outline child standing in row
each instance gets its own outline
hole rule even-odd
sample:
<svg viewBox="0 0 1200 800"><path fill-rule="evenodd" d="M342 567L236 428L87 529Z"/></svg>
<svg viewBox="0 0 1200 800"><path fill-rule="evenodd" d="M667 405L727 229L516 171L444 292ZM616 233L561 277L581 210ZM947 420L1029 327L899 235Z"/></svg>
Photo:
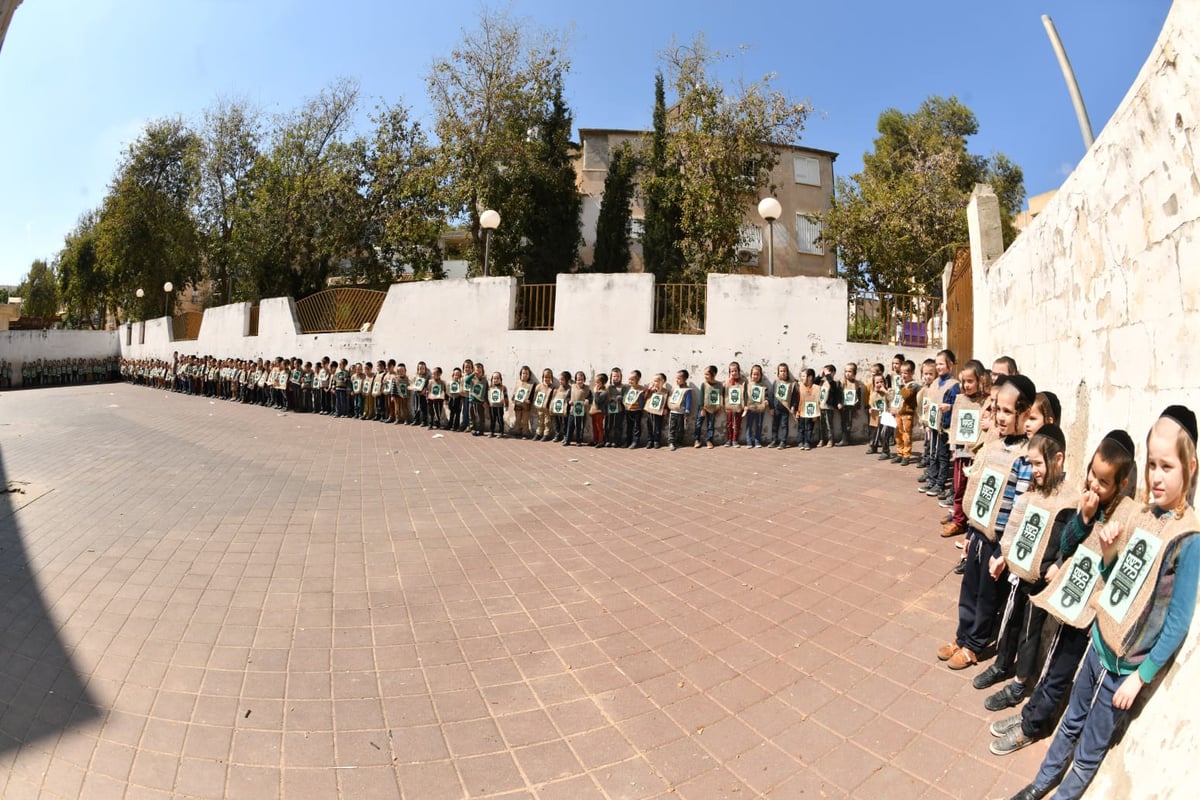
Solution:
<svg viewBox="0 0 1200 800"><path fill-rule="evenodd" d="M756 364L751 368L749 381L745 390L745 398L746 406L743 412L746 420L746 431L747 445L751 448L763 448L763 418L768 406L769 398L769 388L764 378L761 366Z"/></svg>
<svg viewBox="0 0 1200 800"><path fill-rule="evenodd" d="M965 550L966 560L959 595L959 622L954 641L938 649L937 659L948 662L950 669L960 670L977 663L978 654L993 640L1000 593L999 577L1004 565L999 544L1014 502L1027 491L1032 477L1032 470L1026 457L1027 438L1024 429L1025 418L1037 392L1031 380L1023 376L1015 376L999 387L995 412L995 424L999 438L987 445L976 461L967 494L970 503L968 515L969 529Z"/></svg>
<svg viewBox="0 0 1200 800"><path fill-rule="evenodd" d="M773 394L773 440L772 447L783 449L787 447L789 421L796 413L798 401L797 385L791 376L789 367L786 363L782 363L777 366L777 378Z"/></svg>
<svg viewBox="0 0 1200 800"><path fill-rule="evenodd" d="M675 384L669 395L668 403L669 413L668 440L669 450L674 451L683 441L687 416L691 413L692 403L692 393L687 384L689 374L687 370L679 370L675 376Z"/></svg>
<svg viewBox="0 0 1200 800"><path fill-rule="evenodd" d="M489 415L489 438L495 437L504 438L504 414L509 404L508 390L504 385L501 373L497 371L492 374L490 386L487 395L487 400Z"/></svg>
<svg viewBox="0 0 1200 800"><path fill-rule="evenodd" d="M820 403L821 391L815 380L815 371L810 368L804 371L803 378L796 391L797 395L798 445L803 451L811 450L815 441L822 414Z"/></svg>
<svg viewBox="0 0 1200 800"><path fill-rule="evenodd" d="M574 383L570 386L568 394L568 406L566 410L566 430L563 445L567 446L573 443L582 447L584 435L584 426L586 422L591 401L592 394L586 384L586 374L582 371L577 371L574 376ZM569 373L564 373L564 377L569 378Z"/></svg>
<svg viewBox="0 0 1200 800"><path fill-rule="evenodd" d="M624 390L622 369L613 367L610 373L606 411L604 425L605 447L619 447L624 443L626 423L622 401Z"/></svg>
<svg viewBox="0 0 1200 800"><path fill-rule="evenodd" d="M648 449L655 449L661 446L663 416L666 410L667 391L666 386L666 377L664 373L656 374L646 395L645 408L648 424L647 445Z"/></svg>
<svg viewBox="0 0 1200 800"><path fill-rule="evenodd" d="M720 410L722 403L723 390L717 379L717 369L715 365L709 365L704 372L704 381L700 388L700 396L699 409L695 418L694 447L699 448L706 445L710 449L714 447L715 419Z"/></svg>
<svg viewBox="0 0 1200 800"><path fill-rule="evenodd" d="M725 388L726 436L725 447L740 447L739 443L742 419L746 408L746 386L740 370L740 364L736 361L729 364Z"/></svg>
<svg viewBox="0 0 1200 800"><path fill-rule="evenodd" d="M605 447L605 418L607 410L608 387L607 389L608 376L603 373L597 373L594 377L591 391L592 400L589 412L591 421L592 439L591 445L595 447Z"/></svg>
<svg viewBox="0 0 1200 800"><path fill-rule="evenodd" d="M524 365L519 370L518 381L513 391L512 402L514 413L513 435L523 439L529 438L532 432L532 404L534 385L531 367Z"/></svg>
<svg viewBox="0 0 1200 800"><path fill-rule="evenodd" d="M842 405L842 390L836 378L836 366L827 363L823 368L820 384L820 422L817 446L823 447L836 444L833 421Z"/></svg>
<svg viewBox="0 0 1200 800"><path fill-rule="evenodd" d="M626 447L630 449L636 449L641 446L642 420L644 412L645 390L640 384L641 374L639 370L633 370L630 374L630 381L624 395L624 403L627 426L626 441Z"/></svg>

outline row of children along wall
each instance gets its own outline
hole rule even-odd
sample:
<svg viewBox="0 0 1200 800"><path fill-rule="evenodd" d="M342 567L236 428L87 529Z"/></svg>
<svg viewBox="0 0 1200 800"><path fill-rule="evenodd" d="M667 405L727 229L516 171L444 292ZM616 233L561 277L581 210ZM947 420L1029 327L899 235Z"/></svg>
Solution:
<svg viewBox="0 0 1200 800"><path fill-rule="evenodd" d="M989 711L1006 711L1029 699L1022 711L993 721L991 753L1007 755L1053 733L1053 739L1033 781L1020 790L1012 800L1040 800L1057 786L1056 799L1079 798L1093 779L1118 729L1126 723L1143 687L1155 681L1186 640L1193 620L1200 577L1200 522L1192 509L1197 475L1195 413L1180 405L1167 407L1147 435L1143 501L1133 500L1136 471L1134 442L1125 430L1113 430L1100 441L1081 480L1068 480L1064 472L1066 437L1060 425L1061 409L1053 393L1040 392L1009 357L998 359L990 372L975 360L956 373L953 354L943 350L935 360L938 424L929 418L933 454L917 488L929 495L948 488L953 511L943 522L943 537L965 532L956 635L935 654L953 670L967 669L992 652L996 660L971 680L977 690L1005 684L983 701ZM1041 664L1040 646L1045 637L1050 642Z"/></svg>
<svg viewBox="0 0 1200 800"><path fill-rule="evenodd" d="M26 361L21 363L19 369L14 370L12 362L0 359L0 389L45 387L114 381L118 379L118 358L114 356L107 358L75 358ZM15 374L20 374L20 384L14 384Z"/></svg>
<svg viewBox="0 0 1200 800"><path fill-rule="evenodd" d="M934 378L933 359L923 364L921 384L913 379L917 366L897 353L889 376L881 363L873 364L868 384L858 380L858 364L849 363L840 382L834 365L826 365L819 376L811 368L794 378L788 364L778 364L774 382L755 364L746 377L737 361L730 364L722 381L715 366L708 366L698 387L690 384L687 370L677 371L672 382L661 372L644 384L639 370L631 371L627 382L620 368L588 378L584 373L543 371L538 383L529 367L522 367L511 391L498 371L488 376L483 364L468 360L446 379L442 370L419 361L413 375L395 361L351 365L327 358L316 364L281 358L251 361L184 356L171 361L122 359L121 374L128 381L281 409L486 434L607 447L656 447L661 444L665 417L668 445L682 445L690 427L694 447L735 446L784 448L793 443L802 448L848 445L857 418L866 409L870 450L892 459L891 445L898 446L894 460L907 465L911 460L911 427L896 420L911 419L920 406L922 419L928 419L935 397L924 395ZM796 422L795 439L791 438L791 420Z"/></svg>
<svg viewBox="0 0 1200 800"><path fill-rule="evenodd" d="M943 351L922 366L920 383L911 379L915 366L899 357L892 380L873 374L873 391L857 383L853 364L840 388L843 412L866 400L875 422L873 449L886 447L889 416L894 419L896 447L906 454L913 423L927 430L920 491L952 500L942 535L966 534L955 636L935 654L953 670L966 670L994 651L996 660L972 679L978 690L1006 684L983 701L990 711L1006 711L1029 699L1021 713L998 719L991 726L993 754L1006 755L1054 732L1054 738L1034 780L1016 794L1014 800L1038 800L1058 784L1058 799L1082 795L1144 686L1155 681L1186 639L1194 614L1200 575L1200 523L1191 507L1197 475L1195 414L1183 406L1168 407L1148 432L1143 502L1131 499L1136 470L1133 439L1123 430L1110 431L1097 446L1081 480L1067 480L1063 470L1067 440L1059 424L1062 410L1052 392L1040 393L1010 358L997 359L990 372L973 360L957 372L953 352ZM355 372L345 364L303 368L296 383L291 365L183 358L173 362L126 362L122 370L130 380L182 391L348 416ZM358 382L363 415L419 424L440 395L440 372L419 366L413 380L398 365L383 366L417 403L392 404L385 381ZM489 409L492 424L503 415L507 390L497 373L489 380L482 365L469 362L451 376L465 395L455 395L461 408L475 407L447 425L471 424L481 435L483 409ZM774 404L772 391L755 366L747 383L734 363L720 389L728 432L736 438L738 421L752 414L747 402ZM564 401L554 406L568 426L585 418L568 411L589 392L582 372L534 384L528 369L522 369L520 390L532 405L538 392ZM593 380L598 387L622 386L620 412L603 411L634 418L644 413L648 393L635 371L626 386L619 373ZM686 409L687 379L681 370L671 391L661 373L652 384L659 410ZM799 388L786 392L784 425L806 396ZM830 368L825 368L826 406L838 404ZM524 417L548 436L547 413ZM715 370L709 369L702 392L717 387ZM794 383L781 367L776 385ZM803 392L811 392L815 379L806 373ZM305 391L304 374L312 375L310 397ZM1051 643L1042 657L1043 627ZM629 386L641 395L625 403ZM821 415L803 417L818 426Z"/></svg>

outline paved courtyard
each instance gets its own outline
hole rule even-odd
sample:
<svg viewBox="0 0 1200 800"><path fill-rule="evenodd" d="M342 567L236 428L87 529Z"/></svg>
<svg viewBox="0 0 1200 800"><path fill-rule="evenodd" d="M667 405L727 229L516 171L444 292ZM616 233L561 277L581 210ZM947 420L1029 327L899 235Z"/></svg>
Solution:
<svg viewBox="0 0 1200 800"><path fill-rule="evenodd" d="M0 393L0 472L24 493L0 495L0 796L7 798L539 798L1008 798L1034 774L1045 743L1001 759L988 753L990 715L966 673L951 673L932 654L953 633L957 591L954 546L936 536L935 502L914 492L916 470L883 465L857 447L832 450L609 451L431 433L422 429L290 414L120 385Z"/></svg>

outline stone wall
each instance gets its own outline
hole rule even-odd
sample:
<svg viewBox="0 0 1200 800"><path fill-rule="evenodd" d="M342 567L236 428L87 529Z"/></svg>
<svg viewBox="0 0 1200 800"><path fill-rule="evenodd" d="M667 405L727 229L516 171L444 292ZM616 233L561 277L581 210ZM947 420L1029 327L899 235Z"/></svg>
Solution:
<svg viewBox="0 0 1200 800"><path fill-rule="evenodd" d="M173 352L249 358L295 355L312 360L327 356L357 361L396 358L412 366L418 359L447 370L467 357L483 361L489 370L499 370L511 381L523 363L535 369L607 371L614 366L651 373L685 368L697 375L711 362L723 370L730 360L766 365L772 375L775 363L786 361L794 370L811 367L819 371L824 364L888 362L898 349L920 362L934 350L846 342L847 288L843 281L825 278L712 275L708 277L706 333L699 335L653 333L654 280L650 274L584 274L558 276L554 330L544 331L514 330L517 284L513 278L499 277L400 283L392 286L370 333L301 334L291 298L274 298L261 301L258 336L249 336L249 304L242 303L207 309L197 340L174 342L164 319L137 323L120 333L122 354L131 357L171 358Z"/></svg>
<svg viewBox="0 0 1200 800"><path fill-rule="evenodd" d="M14 385L19 386L21 382L21 366L26 362L42 359L51 360L70 358L107 358L120 354L120 346L117 331L38 330L34 331L0 331L0 360L9 362L12 366Z"/></svg>
<svg viewBox="0 0 1200 800"><path fill-rule="evenodd" d="M1145 432L1164 406L1177 402L1200 408L1200 350L1195 344L1200 322L1200 184L1196 171L1200 126L1200 2L1176 2L1159 39L1135 83L1096 142L1044 211L1000 258L987 258L986 224L972 221L975 274L975 352L987 358L1007 352L1040 387L1052 389L1062 398L1070 445L1069 473L1079 477L1087 456L1108 429L1124 426L1139 443L1139 464L1144 464ZM1179 656L1121 742L1109 753L1088 795L1095 798L1191 797L1200 776L1200 726L1196 721L1196 688L1200 686L1199 619Z"/></svg>

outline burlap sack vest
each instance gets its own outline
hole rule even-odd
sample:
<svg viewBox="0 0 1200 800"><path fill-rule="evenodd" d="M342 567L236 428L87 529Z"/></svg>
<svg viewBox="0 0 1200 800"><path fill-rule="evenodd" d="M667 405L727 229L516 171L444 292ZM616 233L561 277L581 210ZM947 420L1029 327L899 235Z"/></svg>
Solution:
<svg viewBox="0 0 1200 800"><path fill-rule="evenodd" d="M939 387L936 382L930 386L926 396L931 402L925 412L926 416L926 427L932 430L942 431L941 421L942 413L939 406L945 401L945 395L954 387L958 385L957 380L950 379L943 386Z"/></svg>
<svg viewBox="0 0 1200 800"><path fill-rule="evenodd" d="M982 424L983 409L981 404L960 393L956 398L952 408L951 421L949 431L949 442L951 446L969 446L977 443L982 433Z"/></svg>
<svg viewBox="0 0 1200 800"><path fill-rule="evenodd" d="M1093 595L1103 589L1105 583L1101 574L1102 560L1102 547L1099 540L1098 531L1094 529L1071 557L1067 559L1050 584L1041 592L1031 597L1034 604L1045 610L1061 622L1076 628L1083 629L1090 626L1095 617L1095 610L1090 602ZM1142 506L1129 498L1123 498L1113 513L1112 518L1126 523ZM1127 524L1123 524L1116 544L1120 548L1127 539L1130 530ZM1097 521L1096 528L1103 524Z"/></svg>
<svg viewBox="0 0 1200 800"><path fill-rule="evenodd" d="M820 389L815 383L811 386L806 386L802 384L798 385L799 398L799 413L802 418L814 419L820 417Z"/></svg>
<svg viewBox="0 0 1200 800"><path fill-rule="evenodd" d="M668 401L668 408L672 411L681 411L683 406L685 395L690 392L690 388L676 386L671 389Z"/></svg>
<svg viewBox="0 0 1200 800"><path fill-rule="evenodd" d="M701 388L701 402L704 411L712 413L720 410L722 403L722 396L723 394L721 384L705 382Z"/></svg>
<svg viewBox="0 0 1200 800"><path fill-rule="evenodd" d="M625 392L623 401L625 408L629 411L637 412L643 410L644 396L644 389L641 387L629 387Z"/></svg>
<svg viewBox="0 0 1200 800"><path fill-rule="evenodd" d="M585 415L590 405L591 393L587 388L576 386L572 386L570 390L569 397L570 402L569 413L572 416L581 417Z"/></svg>
<svg viewBox="0 0 1200 800"><path fill-rule="evenodd" d="M995 523L1003 497L1004 490L1012 469L1017 460L1026 454L1028 442L1022 441L1007 450L1003 441L998 439L988 444L976 459L963 496L963 507L969 523L983 533L989 541L996 542Z"/></svg>
<svg viewBox="0 0 1200 800"><path fill-rule="evenodd" d="M528 408L530 404L530 399L534 388L532 384L527 382L519 382L514 389L513 401L515 405L524 408Z"/></svg>
<svg viewBox="0 0 1200 800"><path fill-rule="evenodd" d="M752 412L761 413L767 411L769 400L769 395L768 388L762 381L757 383L749 383L746 388L746 394L745 399L747 409Z"/></svg>
<svg viewBox="0 0 1200 800"><path fill-rule="evenodd" d="M741 411L745 406L747 401L746 392L747 390L745 381L727 383L725 390L725 407L727 411Z"/></svg>
<svg viewBox="0 0 1200 800"><path fill-rule="evenodd" d="M562 417L567 415L570 391L560 386L554 390L551 401L551 411L552 415Z"/></svg>
<svg viewBox="0 0 1200 800"><path fill-rule="evenodd" d="M608 388L607 406L606 411L610 414L618 414L622 412L621 400L624 390L620 384L610 384Z"/></svg>
<svg viewBox="0 0 1200 800"><path fill-rule="evenodd" d="M1029 491L1016 499L1001 541L1001 549L1010 571L1026 582L1035 583L1041 581L1040 566L1054 534L1054 524L1060 513L1078 508L1080 495L1077 489L1063 482L1055 493L1048 497L1040 493Z"/></svg>
<svg viewBox="0 0 1200 800"><path fill-rule="evenodd" d="M667 405L665 392L661 391L658 392L650 391L647 396L645 406L645 412L653 415L660 416L664 414Z"/></svg>
<svg viewBox="0 0 1200 800"><path fill-rule="evenodd" d="M1095 621L1104 640L1117 656L1144 658L1145 652L1138 647L1140 642L1153 643L1161 629L1174 578L1174 568L1182 540L1200 530L1200 521L1190 507L1178 519L1173 513L1155 516L1150 506L1142 506L1122 524L1122 545L1104 590L1093 592L1090 604L1096 612Z"/></svg>
<svg viewBox="0 0 1200 800"><path fill-rule="evenodd" d="M503 386L491 386L488 390L487 400L490 407L503 407L505 390Z"/></svg>
<svg viewBox="0 0 1200 800"><path fill-rule="evenodd" d="M791 401L798 385L792 380L781 380L777 381L772 392L772 396L776 404L786 409L790 409Z"/></svg>

